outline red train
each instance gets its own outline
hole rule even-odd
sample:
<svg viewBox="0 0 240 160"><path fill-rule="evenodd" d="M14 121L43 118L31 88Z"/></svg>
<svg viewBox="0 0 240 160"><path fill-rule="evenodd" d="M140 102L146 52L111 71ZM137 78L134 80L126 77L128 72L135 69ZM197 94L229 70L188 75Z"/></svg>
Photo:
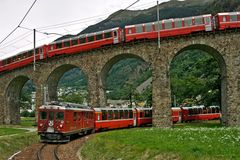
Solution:
<svg viewBox="0 0 240 160"><path fill-rule="evenodd" d="M111 29L98 32L81 35L75 37L62 40L38 47L36 50L36 60L38 61L55 56L65 54L71 54L78 53L89 50L98 48L107 45L111 45L128 42L136 40L149 39L156 39L158 36L158 29L160 29L160 36L161 38L192 34L198 32L211 32L220 31L228 29L235 29L240 28L240 12L230 12L228 13L219 13L214 16L210 14L190 17L182 18L169 19L161 20L158 26L158 22L153 22L133 25L125 26L123 29L118 27ZM10 70L31 64L33 61L33 50L29 50L8 58L0 61L0 72Z"/></svg>
<svg viewBox="0 0 240 160"><path fill-rule="evenodd" d="M70 136L76 134L84 134L91 133L96 131L100 131L112 129L126 128L131 127L143 126L152 124L152 108L94 108L92 109L88 107L70 103L52 103L52 104L39 107L38 112L38 133L40 136L42 142L66 142L70 140ZM187 121L200 120L204 120L219 119L221 115L219 107L187 107L179 108L175 107L177 108L172 108L172 117L173 123Z"/></svg>

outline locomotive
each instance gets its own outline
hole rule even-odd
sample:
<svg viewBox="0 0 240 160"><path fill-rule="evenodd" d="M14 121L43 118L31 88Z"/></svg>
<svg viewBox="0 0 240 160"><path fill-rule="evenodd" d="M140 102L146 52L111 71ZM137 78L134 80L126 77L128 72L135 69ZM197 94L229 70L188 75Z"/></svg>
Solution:
<svg viewBox="0 0 240 160"><path fill-rule="evenodd" d="M77 134L82 135L106 130L124 128L134 127L138 127L152 124L152 108L91 108L87 106L83 106L78 104L68 103L58 103L54 102L47 105L43 105L38 108L38 133L42 142L66 142L70 141L71 135ZM206 108L202 106L199 107L195 106L196 107L176 107L172 108L172 119L173 123L190 121L197 120L206 120L219 119L221 115L219 107L215 106Z"/></svg>
<svg viewBox="0 0 240 160"><path fill-rule="evenodd" d="M137 40L148 39L156 39L158 36L158 32L160 32L160 38L170 37L193 34L199 32L203 32L214 33L217 31L221 31L229 29L236 29L240 28L240 12L227 12L225 13L219 13L214 16L210 14L182 18L166 19L162 20L158 23L159 22L153 22L126 26L123 28L118 27L111 29L106 30L82 35L57 41L38 47L35 55L36 61L42 61L48 58L60 55L69 54L74 54L79 53L90 50L99 48L103 46L129 42ZM33 50L29 50L20 53L16 55L0 61L0 73L6 71L25 66L33 63L34 57Z"/></svg>

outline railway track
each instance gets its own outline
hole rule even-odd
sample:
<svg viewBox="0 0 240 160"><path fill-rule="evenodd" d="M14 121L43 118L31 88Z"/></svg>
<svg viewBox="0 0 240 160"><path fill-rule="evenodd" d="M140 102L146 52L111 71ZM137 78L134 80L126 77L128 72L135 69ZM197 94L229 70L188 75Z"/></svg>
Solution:
<svg viewBox="0 0 240 160"><path fill-rule="evenodd" d="M57 153L58 151L58 147L61 145L57 144L58 145L50 144L43 144L37 153L37 159L40 160L60 160Z"/></svg>

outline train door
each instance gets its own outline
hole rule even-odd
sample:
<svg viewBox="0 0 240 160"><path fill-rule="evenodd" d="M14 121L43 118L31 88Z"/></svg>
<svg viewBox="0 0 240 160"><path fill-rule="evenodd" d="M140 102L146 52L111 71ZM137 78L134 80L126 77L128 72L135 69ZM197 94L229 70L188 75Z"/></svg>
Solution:
<svg viewBox="0 0 240 160"><path fill-rule="evenodd" d="M133 111L133 114L134 126L137 126L137 118L136 111Z"/></svg>
<svg viewBox="0 0 240 160"><path fill-rule="evenodd" d="M119 43L118 31L116 30L113 31L114 37L114 44Z"/></svg>
<svg viewBox="0 0 240 160"><path fill-rule="evenodd" d="M40 53L40 59L43 59L44 57L44 53L43 48L38 49L41 51L39 51Z"/></svg>
<svg viewBox="0 0 240 160"><path fill-rule="evenodd" d="M211 21L211 17L204 17L205 31L212 31L213 29Z"/></svg>

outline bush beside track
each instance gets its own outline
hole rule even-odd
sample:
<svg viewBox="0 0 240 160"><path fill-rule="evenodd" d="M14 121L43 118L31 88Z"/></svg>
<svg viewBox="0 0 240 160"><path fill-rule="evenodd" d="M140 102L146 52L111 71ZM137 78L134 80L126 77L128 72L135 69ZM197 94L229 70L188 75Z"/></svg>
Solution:
<svg viewBox="0 0 240 160"><path fill-rule="evenodd" d="M240 156L240 128L218 128L220 127L209 128L203 127L197 128L191 127L193 128L179 128L169 129L147 128L141 128L118 130L100 133L95 136L85 144L81 151L84 160L110 160L114 159L121 160L136 160L167 159L202 160L212 160L238 159Z"/></svg>

